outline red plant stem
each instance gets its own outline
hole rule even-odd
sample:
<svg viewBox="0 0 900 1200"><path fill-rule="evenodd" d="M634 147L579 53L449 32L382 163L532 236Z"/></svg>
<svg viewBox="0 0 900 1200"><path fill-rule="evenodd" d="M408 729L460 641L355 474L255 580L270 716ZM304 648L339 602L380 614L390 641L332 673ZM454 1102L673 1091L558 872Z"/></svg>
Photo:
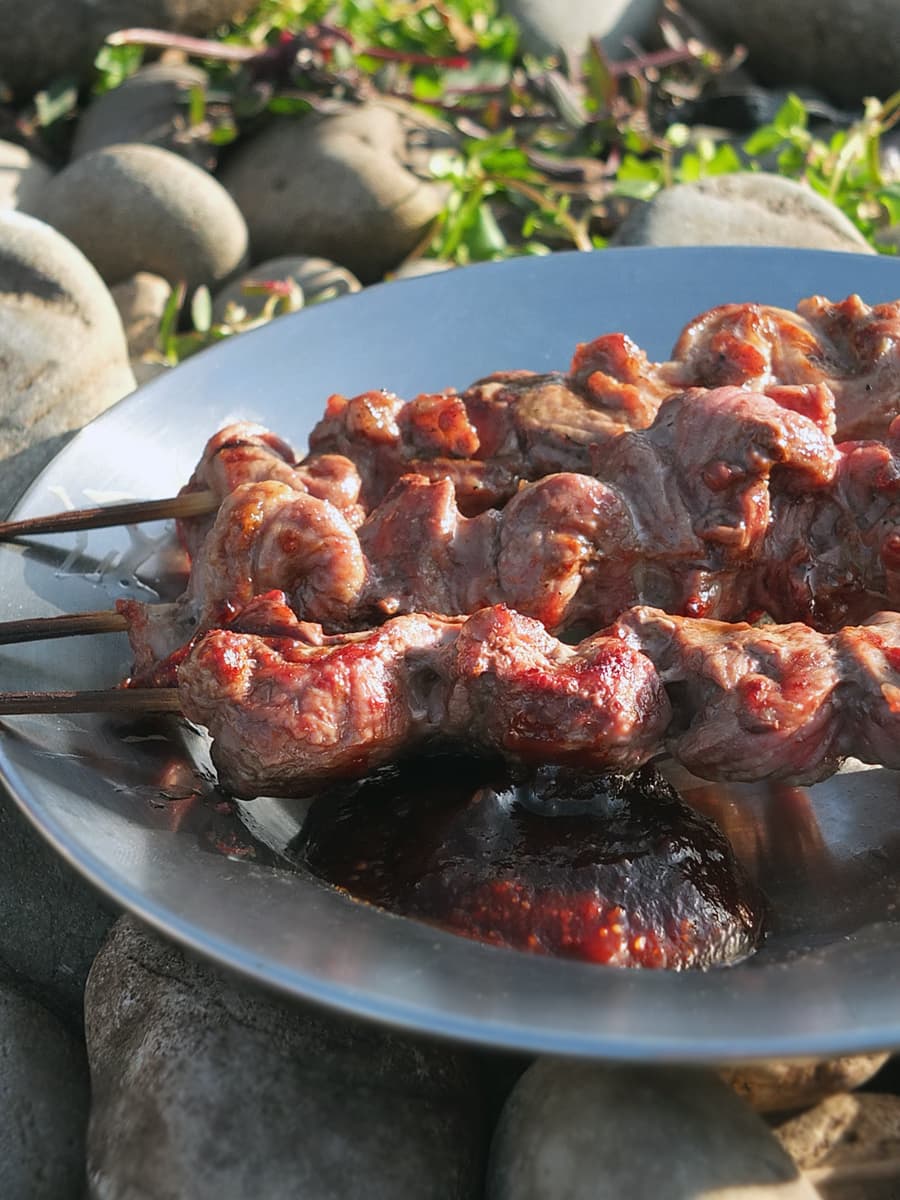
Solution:
<svg viewBox="0 0 900 1200"><path fill-rule="evenodd" d="M699 56L690 49L668 49L641 55L627 60L607 63L607 69L612 76L617 77L650 67L657 68L673 65L683 62L696 61Z"/></svg>
<svg viewBox="0 0 900 1200"><path fill-rule="evenodd" d="M181 50L192 56L223 61L244 62L259 56L260 52L257 48L216 42L211 40L170 33L162 30L135 27L116 31L110 34L106 40L108 45L138 45L164 49Z"/></svg>

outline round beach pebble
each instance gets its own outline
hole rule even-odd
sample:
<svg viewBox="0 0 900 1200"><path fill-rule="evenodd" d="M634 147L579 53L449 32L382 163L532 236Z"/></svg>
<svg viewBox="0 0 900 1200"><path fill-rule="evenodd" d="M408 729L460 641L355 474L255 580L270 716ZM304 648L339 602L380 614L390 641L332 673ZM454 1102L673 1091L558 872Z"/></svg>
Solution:
<svg viewBox="0 0 900 1200"><path fill-rule="evenodd" d="M442 125L432 124L406 107L374 100L333 114L279 120L237 148L230 157L220 177L247 219L254 258L261 259L289 254L319 255L344 265L366 283L379 279L413 250L443 206L445 189L428 178L425 169L432 148L451 143L453 137Z"/></svg>
<svg viewBox="0 0 900 1200"><path fill-rule="evenodd" d="M109 146L125 143L140 143L156 145L180 155L202 166L213 166L215 157L207 143L192 134L189 116L191 93L197 89L205 95L209 79L204 71L192 64L159 62L141 68L117 87L93 99L80 116L71 152L73 159Z"/></svg>
<svg viewBox="0 0 900 1200"><path fill-rule="evenodd" d="M88 1076L83 1045L47 1010L6 983L0 983L0 1130L0 1195L9 1200L61 1200L81 1195L84 1176L84 1147L88 1110Z"/></svg>
<svg viewBox="0 0 900 1200"><path fill-rule="evenodd" d="M815 1107L781 1124L775 1131L779 1140L798 1165L814 1179L824 1200L895 1200L900 1193L900 1096L890 1094L858 1093L831 1096Z"/></svg>
<svg viewBox="0 0 900 1200"><path fill-rule="evenodd" d="M11 142L0 140L0 210L15 209L27 209L39 199L42 191L52 178L52 172L48 166L29 152L26 148Z"/></svg>
<svg viewBox="0 0 900 1200"><path fill-rule="evenodd" d="M269 1200L351 1200L480 1200L484 1131L481 1083L473 1055L453 1047L412 1038L257 992L184 955L126 918L119 921L94 962L85 995L85 1020L92 1081L92 1108L88 1150L89 1196L94 1200L243 1200L254 1195Z"/></svg>
<svg viewBox="0 0 900 1200"><path fill-rule="evenodd" d="M841 102L852 103L873 95L888 97L899 84L898 51L900 44L900 5L894 0L792 0L786 4L779 0L684 0L684 5L727 45L741 44L749 50L749 66L765 82L791 85L812 84Z"/></svg>
<svg viewBox="0 0 900 1200"><path fill-rule="evenodd" d="M130 357L137 358L156 347L161 318L172 291L171 285L163 277L147 272L139 272L130 278L112 286L110 290L122 320Z"/></svg>
<svg viewBox="0 0 900 1200"><path fill-rule="evenodd" d="M805 1059L754 1063L726 1069L720 1072L723 1079L759 1113L784 1112L812 1106L831 1095L852 1090L863 1085L877 1073L889 1058L888 1052L827 1059Z"/></svg>
<svg viewBox="0 0 900 1200"><path fill-rule="evenodd" d="M713 1074L691 1070L610 1066L541 1059L522 1076L506 1103L492 1144L486 1200L640 1200L800 1200L813 1200L817 1195L761 1119Z"/></svg>
<svg viewBox="0 0 900 1200"><path fill-rule="evenodd" d="M75 245L49 226L19 212L0 212L0 363L0 506L6 511L41 467L57 452L72 433L136 386L129 365L124 331L112 297L95 270Z"/></svg>
<svg viewBox="0 0 900 1200"><path fill-rule="evenodd" d="M123 144L94 151L74 161L51 182L33 211L76 243L108 283L117 283L143 270L157 274L173 283L183 280L190 286L220 284L242 265L247 250L247 230L240 212L220 184L201 169L159 146Z"/></svg>
<svg viewBox="0 0 900 1200"><path fill-rule="evenodd" d="M614 60L633 56L634 51L627 44L628 40L643 42L654 33L659 5L658 0L501 0L501 9L515 18L519 26L523 46L534 54L544 56L562 52L571 60L576 60L587 52L589 39L596 38L601 42L605 54Z"/></svg>
<svg viewBox="0 0 900 1200"><path fill-rule="evenodd" d="M90 77L93 61L105 38L113 30L132 27L148 27L181 33L204 34L247 13L252 7L251 0L117 0L100 3L92 0L0 0L0 77L6 85L24 96L64 76L84 80Z"/></svg>
<svg viewBox="0 0 900 1200"><path fill-rule="evenodd" d="M260 315L268 299L266 295L249 294L244 289L256 283L292 281L298 285L303 295L304 304L312 304L360 291L363 285L349 270L324 258L293 255L270 259L250 269L216 295L213 305L213 319L223 321L228 304L239 305L251 318Z"/></svg>
<svg viewBox="0 0 900 1200"><path fill-rule="evenodd" d="M783 246L874 253L860 232L838 208L805 186L773 174L748 172L722 175L662 190L650 201L633 209L611 239L612 245L750 245Z"/></svg>

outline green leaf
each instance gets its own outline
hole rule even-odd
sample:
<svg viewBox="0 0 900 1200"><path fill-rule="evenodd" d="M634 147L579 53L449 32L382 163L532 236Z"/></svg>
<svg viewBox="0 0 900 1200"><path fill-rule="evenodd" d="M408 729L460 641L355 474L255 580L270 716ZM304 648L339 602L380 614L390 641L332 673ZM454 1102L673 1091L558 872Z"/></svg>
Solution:
<svg viewBox="0 0 900 1200"><path fill-rule="evenodd" d="M307 100L299 97L283 96L274 96L266 105L267 111L275 115L293 116L309 112L311 107Z"/></svg>
<svg viewBox="0 0 900 1200"><path fill-rule="evenodd" d="M896 183L880 189L875 193L876 198L884 208L887 214L889 222L893 225L900 224L900 183Z"/></svg>
<svg viewBox="0 0 900 1200"><path fill-rule="evenodd" d="M70 79L59 79L50 84L46 89L39 92L34 96L34 100L37 122L42 128L46 129L76 110L78 99L78 91L76 83Z"/></svg>
<svg viewBox="0 0 900 1200"><path fill-rule="evenodd" d="M212 325L212 304L209 289L204 284L195 289L191 302L191 318L196 332L207 333Z"/></svg>
<svg viewBox="0 0 900 1200"><path fill-rule="evenodd" d="M786 136L791 136L799 130L806 130L808 122L808 112L803 102L795 93L790 93L774 119L773 126Z"/></svg>
<svg viewBox="0 0 900 1200"><path fill-rule="evenodd" d="M206 114L206 97L204 88L200 85L195 85L191 87L189 95L189 122L191 127L195 127L203 124Z"/></svg>
<svg viewBox="0 0 900 1200"><path fill-rule="evenodd" d="M747 154L756 157L767 153L781 146L785 139L783 134L773 125L766 125L756 131L744 142L743 147Z"/></svg>
<svg viewBox="0 0 900 1200"><path fill-rule="evenodd" d="M214 146L224 146L232 143L238 137L238 130L236 125L230 121L217 125L208 133L207 141Z"/></svg>
<svg viewBox="0 0 900 1200"><path fill-rule="evenodd" d="M614 194L628 198L640 200L651 200L663 185L661 180L654 180L626 179L617 181L613 189Z"/></svg>
<svg viewBox="0 0 900 1200"><path fill-rule="evenodd" d="M177 362L179 358L175 357L174 338L186 291L186 285L182 282L173 288L166 302L161 316L158 335L158 344L168 362Z"/></svg>
<svg viewBox="0 0 900 1200"><path fill-rule="evenodd" d="M471 256L475 260L484 260L492 258L506 250L507 241L488 202L483 201L477 211L473 225L466 239Z"/></svg>
<svg viewBox="0 0 900 1200"><path fill-rule="evenodd" d="M650 160L641 159L631 154L624 155L616 176L618 182L650 180L660 183L663 181L663 170L660 159Z"/></svg>
<svg viewBox="0 0 900 1200"><path fill-rule="evenodd" d="M717 146L712 156L706 164L706 173L712 175L727 174L741 171L744 165L738 153L730 143L723 142Z"/></svg>
<svg viewBox="0 0 900 1200"><path fill-rule="evenodd" d="M97 76L92 90L95 95L100 95L118 86L142 65L144 54L144 47L127 45L113 46L103 44L95 57L94 66Z"/></svg>

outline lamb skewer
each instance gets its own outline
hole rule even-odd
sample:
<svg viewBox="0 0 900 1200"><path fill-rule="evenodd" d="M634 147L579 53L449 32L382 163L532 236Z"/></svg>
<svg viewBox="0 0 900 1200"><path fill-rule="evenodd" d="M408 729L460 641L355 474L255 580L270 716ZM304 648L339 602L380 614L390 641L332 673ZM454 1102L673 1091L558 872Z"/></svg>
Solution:
<svg viewBox="0 0 900 1200"><path fill-rule="evenodd" d="M297 615L337 631L368 627L398 613L424 611L461 615L500 602L541 621L552 632L601 628L629 606L645 602L678 614L735 620L761 609L779 621L800 619L827 629L900 605L900 419L888 441L835 447L826 433L827 413L809 415L785 410L766 397L732 387L701 393L690 405L669 401L651 430L623 435L606 465L609 481L564 473L524 486L506 508L466 519L457 508L451 483L407 476L356 532L331 506L272 483L245 486L229 497L199 555L187 594L171 606L123 602L139 678L202 629L224 625L257 594L283 589Z"/></svg>
<svg viewBox="0 0 900 1200"><path fill-rule="evenodd" d="M563 471L594 473L611 445L623 432L649 427L665 399L687 388L736 385L764 392L824 384L836 395L836 440L882 437L900 410L900 302L870 307L854 295L837 304L816 296L800 302L796 313L764 305L726 305L695 317L679 336L671 362L654 363L624 334L608 334L578 348L567 373L500 372L474 384L467 391L422 395L407 403L388 392L369 392L351 399L334 395L310 439L312 454L298 465L289 446L258 427L245 427L257 440L257 460L251 466L241 454L223 470L237 426L214 437L185 492L209 494L193 501L209 512L240 483L272 478L334 503L357 525L361 519L360 499L367 511L380 502L400 476L410 473L453 480L461 512L470 516L505 503L522 483ZM180 516L179 498L30 519L28 523L0 522L0 540L33 534ZM194 519L181 527L188 545L197 545L209 526Z"/></svg>
<svg viewBox="0 0 900 1200"><path fill-rule="evenodd" d="M272 481L241 486L228 497L197 556L187 593L174 606L120 602L120 615L111 615L109 630L128 624L138 675L146 673L205 628L224 625L257 594L276 588L287 592L298 615L336 630L366 627L402 612L468 613L489 604L506 603L558 633L576 626L597 630L634 603L649 603L675 613L734 620L761 609L780 621L799 619L826 629L900 605L900 419L885 441L835 447L828 434L831 425L830 392L816 387L789 397L804 411L786 409L768 397L731 386L664 404L651 430L623 434L605 464L606 480L563 473L523 487L505 509L467 518L459 512L451 483L406 476L357 531L333 505ZM41 636L41 620L0 627L0 641ZM50 636L81 631L77 618L53 618L45 624ZM84 631L100 628L86 617Z"/></svg>
<svg viewBox="0 0 900 1200"><path fill-rule="evenodd" d="M837 304L816 296L800 302L797 312L756 304L726 305L698 316L683 329L670 362L654 363L624 334L606 334L578 348L567 373L500 372L472 385L466 392L423 396L405 403L388 393L370 392L355 398L331 397L325 416L310 434L310 450L344 454L359 466L363 482L361 498L368 512L381 501L398 477L407 473L454 480L461 511L468 516L505 503L526 482L559 472L596 473L621 434L653 425L661 405L673 395L694 387L738 386L762 393L825 386L835 395L836 441L883 437L900 410L900 301L871 308L854 295Z"/></svg>
<svg viewBox="0 0 900 1200"><path fill-rule="evenodd" d="M456 744L518 762L559 764L625 772L666 751L698 776L712 779L814 782L832 773L846 755L900 769L900 614L880 614L864 624L824 635L800 624L756 627L677 617L644 606L630 610L606 630L572 647L555 640L538 622L498 605L462 620L410 614L361 634L327 635L317 626L294 622L293 638L282 595L258 600L250 622L264 629L267 604L278 636L215 629L202 637L179 668L177 689L162 689L159 708L180 706L187 718L210 729L213 758L223 786L239 796L307 794L341 778L355 778L412 751ZM29 704L19 696L0 704L0 713L53 708L46 695ZM153 707L152 690L138 692L142 706ZM118 690L120 712L127 709L129 690ZM78 704L68 692L65 712Z"/></svg>
<svg viewBox="0 0 900 1200"><path fill-rule="evenodd" d="M164 499L121 503L58 513L17 521L0 522L0 541L44 533L69 532L175 518L179 523L179 533L186 548L193 554L202 543L224 498L242 484L273 479L295 490L328 501L357 526L365 516L358 503L360 480L354 464L340 455L326 454L311 455L304 463L298 463L291 446L262 426L243 421L225 427L210 438L188 483L177 496Z"/></svg>

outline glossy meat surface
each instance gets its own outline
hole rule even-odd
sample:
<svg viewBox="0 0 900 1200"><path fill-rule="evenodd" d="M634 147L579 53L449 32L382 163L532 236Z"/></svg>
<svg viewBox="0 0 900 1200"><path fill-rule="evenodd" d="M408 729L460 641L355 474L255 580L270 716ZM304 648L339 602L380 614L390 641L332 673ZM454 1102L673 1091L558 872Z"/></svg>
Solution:
<svg viewBox="0 0 900 1200"><path fill-rule="evenodd" d="M679 335L670 362L654 363L624 333L608 334L578 347L567 372L538 375L524 371L498 372L463 391L420 396L406 403L391 393L370 392L351 399L335 394L310 437L311 451L344 454L358 465L363 481L363 502L368 511L380 502L400 476L411 473L453 480L462 512L469 516L507 502L521 483L559 472L595 472L619 435L651 426L664 400L687 389L735 386L769 394L788 405L791 391L827 386L836 398L834 434L837 441L883 437L900 410L900 301L872 307L854 295L837 304L817 296L801 301L796 312L759 304L727 304L696 317Z"/></svg>
<svg viewBox="0 0 900 1200"><path fill-rule="evenodd" d="M651 604L677 614L732 620L763 610L781 622L798 619L827 630L900 605L900 418L885 441L835 446L828 434L832 417L830 395L814 387L792 397L791 409L762 394L730 387L697 393L689 403L666 401L650 429L621 436L604 462L604 480L581 474L557 474L522 487L506 507L469 518L460 513L451 481L404 476L357 530L333 505L275 482L242 485L226 498L211 532L197 556L188 592L179 605L143 613L130 604L131 636L139 672L174 650L197 631L226 623L257 594L282 589L299 616L337 630L367 627L406 611L463 614L500 602L539 620L552 632L600 628L635 603Z"/></svg>
<svg viewBox="0 0 900 1200"><path fill-rule="evenodd" d="M357 777L420 745L443 740L465 741L518 761L570 763L600 769L629 769L647 760L669 722L669 704L651 661L616 638L594 637L573 648L554 640L537 622L498 606L457 622L417 615L395 618L372 632L324 639L322 646L218 630L204 636L177 673L187 718L207 726L214 737L213 758L224 786L241 796L306 794L330 779Z"/></svg>
<svg viewBox="0 0 900 1200"><path fill-rule="evenodd" d="M341 510L352 523L358 524L364 515L358 504L361 482L357 467L348 459L338 454L326 454L312 457L300 464L289 444L264 427L248 422L238 422L222 428L207 443L197 467L180 494L209 490L222 501L243 484L272 481L281 483L295 491L326 500ZM193 518L179 523L180 537L191 554L195 555L212 525L214 517Z"/></svg>
<svg viewBox="0 0 900 1200"><path fill-rule="evenodd" d="M629 610L611 627L573 647L556 641L536 622L499 605L455 621L417 615L395 618L373 632L296 641L220 630L205 635L177 671L185 715L208 727L214 739L213 758L225 787L242 796L307 794L330 780L356 777L417 748L449 741L517 762L566 764L598 770L628 771L665 750L699 776L716 779L811 782L829 775L845 755L900 768L900 614L880 614L864 625L822 635L801 624L757 627L675 617L649 607ZM282 615L284 597L272 597Z"/></svg>

